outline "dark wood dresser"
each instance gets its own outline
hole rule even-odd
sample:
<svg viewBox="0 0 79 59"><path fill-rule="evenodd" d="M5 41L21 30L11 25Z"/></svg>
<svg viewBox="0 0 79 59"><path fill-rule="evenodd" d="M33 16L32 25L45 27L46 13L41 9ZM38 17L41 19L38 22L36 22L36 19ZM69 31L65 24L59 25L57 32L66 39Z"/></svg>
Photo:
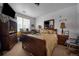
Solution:
<svg viewBox="0 0 79 59"><path fill-rule="evenodd" d="M64 45L66 40L67 40L69 36L67 35L59 35L58 33L57 37L58 35L58 44L63 45Z"/></svg>

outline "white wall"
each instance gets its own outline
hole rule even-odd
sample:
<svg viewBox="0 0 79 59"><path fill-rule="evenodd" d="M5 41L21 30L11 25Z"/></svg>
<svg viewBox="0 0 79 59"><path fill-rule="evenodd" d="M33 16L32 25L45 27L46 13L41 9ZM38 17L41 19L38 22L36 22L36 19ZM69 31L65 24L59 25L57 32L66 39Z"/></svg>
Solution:
<svg viewBox="0 0 79 59"><path fill-rule="evenodd" d="M79 2L77 5L77 25L78 23L77 28L77 32L79 36Z"/></svg>
<svg viewBox="0 0 79 59"><path fill-rule="evenodd" d="M47 20L51 19L55 19L55 28L58 29L58 33L60 33L61 29L60 28L59 16L65 16L66 20L67 18L66 25L66 29L69 30L70 34L71 35L75 36L76 34L76 29L77 31L76 27L77 29L77 23L76 25L77 21L77 16L76 18L77 14L76 12L77 8L76 6L72 6L72 7L65 8L61 10L54 12L52 12L43 16L38 17L36 20L36 27L38 30L38 25L42 25L43 29L44 27L44 21Z"/></svg>

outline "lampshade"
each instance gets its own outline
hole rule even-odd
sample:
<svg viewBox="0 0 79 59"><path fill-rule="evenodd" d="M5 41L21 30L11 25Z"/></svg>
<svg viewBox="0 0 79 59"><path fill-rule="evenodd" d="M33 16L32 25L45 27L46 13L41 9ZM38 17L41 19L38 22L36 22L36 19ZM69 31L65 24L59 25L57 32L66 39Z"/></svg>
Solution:
<svg viewBox="0 0 79 59"><path fill-rule="evenodd" d="M63 21L60 26L60 28L66 28L65 23Z"/></svg>

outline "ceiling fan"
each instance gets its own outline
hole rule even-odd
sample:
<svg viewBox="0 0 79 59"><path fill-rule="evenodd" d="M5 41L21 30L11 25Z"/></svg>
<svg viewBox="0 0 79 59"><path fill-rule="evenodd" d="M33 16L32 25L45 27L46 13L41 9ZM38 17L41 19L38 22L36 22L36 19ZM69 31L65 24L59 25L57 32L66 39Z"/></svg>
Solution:
<svg viewBox="0 0 79 59"><path fill-rule="evenodd" d="M33 3L37 6L39 6L41 4L39 3Z"/></svg>

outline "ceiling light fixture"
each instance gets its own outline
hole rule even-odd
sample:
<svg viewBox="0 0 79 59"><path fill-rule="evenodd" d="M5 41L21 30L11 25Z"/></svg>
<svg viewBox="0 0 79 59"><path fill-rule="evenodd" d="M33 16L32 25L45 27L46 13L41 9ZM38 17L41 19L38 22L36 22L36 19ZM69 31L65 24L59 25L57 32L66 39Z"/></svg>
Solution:
<svg viewBox="0 0 79 59"><path fill-rule="evenodd" d="M39 6L41 4L39 3L33 3L37 6Z"/></svg>

